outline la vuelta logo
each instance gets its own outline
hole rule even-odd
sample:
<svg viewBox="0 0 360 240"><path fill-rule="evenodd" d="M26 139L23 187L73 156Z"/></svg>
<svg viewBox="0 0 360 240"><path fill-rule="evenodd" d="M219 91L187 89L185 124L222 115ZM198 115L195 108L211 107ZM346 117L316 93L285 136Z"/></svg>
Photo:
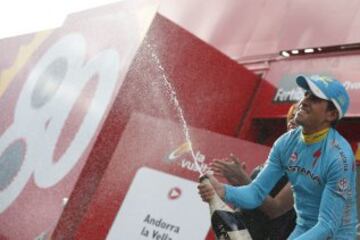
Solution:
<svg viewBox="0 0 360 240"><path fill-rule="evenodd" d="M183 168L185 168L189 170L197 172L198 170L194 161L196 161L200 167L201 172L206 173L209 169L209 167L205 162L206 157L199 151L195 151L195 158L194 160L191 154L191 148L189 144L189 142L185 142L177 148L170 153L170 154L166 156L165 161L168 162L175 162Z"/></svg>
<svg viewBox="0 0 360 240"><path fill-rule="evenodd" d="M60 39L51 46L47 50L33 67L27 76L16 103L12 122L0 137L0 213L6 210L21 193L24 187L32 176L36 185L40 188L49 188L57 183L68 174L78 161L93 138L113 95L113 92L116 88L119 71L121 67L120 57L116 49L107 49L98 53L90 59L86 59L87 53L85 38L80 34L68 34ZM71 127L68 119L77 121L77 129L71 135L71 139L67 139L64 147L61 143L69 136L64 136L63 132L65 127ZM86 95L86 101L80 101ZM91 94L85 94L90 90ZM60 151L58 145L62 146Z"/></svg>

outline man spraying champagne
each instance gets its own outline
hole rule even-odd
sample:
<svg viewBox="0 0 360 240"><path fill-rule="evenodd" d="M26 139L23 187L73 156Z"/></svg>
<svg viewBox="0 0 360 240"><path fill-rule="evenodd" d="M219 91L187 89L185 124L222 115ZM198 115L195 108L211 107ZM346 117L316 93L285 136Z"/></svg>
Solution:
<svg viewBox="0 0 360 240"><path fill-rule="evenodd" d="M349 96L341 82L326 76L314 75L312 76L300 76L296 78L296 84L305 90L305 94L299 103L299 108L295 116L295 123L300 126L294 130L286 133L277 139L272 148L264 168L256 178L249 185L237 187L219 183L213 176L208 176L213 189L206 184L199 184L199 193L204 201L211 199L214 189L221 198L239 208L255 208L261 205L274 185L285 173L288 177L294 194L294 203L297 214L296 227L289 237L290 240L327 239L347 240L356 238L357 213L356 202L356 175L354 157L350 144L335 130L337 121L344 117L349 105Z"/></svg>

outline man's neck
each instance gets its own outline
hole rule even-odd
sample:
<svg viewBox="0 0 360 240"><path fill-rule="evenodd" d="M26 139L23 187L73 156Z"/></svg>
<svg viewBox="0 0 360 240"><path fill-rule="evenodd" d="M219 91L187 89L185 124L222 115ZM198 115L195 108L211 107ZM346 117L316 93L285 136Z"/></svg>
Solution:
<svg viewBox="0 0 360 240"><path fill-rule="evenodd" d="M302 126L302 133L306 135L309 135L322 131L322 130L330 128L331 126L327 121L326 124L324 124L317 126L313 127L315 126Z"/></svg>
<svg viewBox="0 0 360 240"><path fill-rule="evenodd" d="M329 127L318 131L314 132L310 134L306 134L303 132L302 131L301 137L304 142L308 144L311 144L316 143L321 141L326 137L328 133L330 128Z"/></svg>

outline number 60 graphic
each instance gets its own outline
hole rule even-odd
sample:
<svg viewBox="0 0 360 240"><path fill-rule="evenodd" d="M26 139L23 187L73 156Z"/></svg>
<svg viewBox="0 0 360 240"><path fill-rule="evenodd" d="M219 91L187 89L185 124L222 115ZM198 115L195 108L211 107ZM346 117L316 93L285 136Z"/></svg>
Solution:
<svg viewBox="0 0 360 240"><path fill-rule="evenodd" d="M48 188L59 182L76 164L94 136L116 89L119 72L122 64L118 51L114 49L105 49L90 59L86 61L86 42L82 35L77 33L72 33L61 38L49 48L39 60L29 74L20 93L14 112L14 120L0 138L0 213L6 210L21 193L24 187L33 174L36 185L41 188ZM96 86L90 103L83 107L85 115L78 130L74 135L64 152L57 161L53 161L55 149L63 128L76 101L79 97L87 84L93 77L97 77Z"/></svg>

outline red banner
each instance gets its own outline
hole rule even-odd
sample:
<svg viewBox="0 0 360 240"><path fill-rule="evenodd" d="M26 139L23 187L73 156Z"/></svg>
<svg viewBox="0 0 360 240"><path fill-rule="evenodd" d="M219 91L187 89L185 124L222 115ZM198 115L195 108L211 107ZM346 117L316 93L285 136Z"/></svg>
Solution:
<svg viewBox="0 0 360 240"><path fill-rule="evenodd" d="M5 239L32 239L46 236L54 227L71 192L102 125L104 118L107 114L123 82L131 62L156 12L158 1L140 1L127 1L84 12L70 16L63 27L55 30L2 41L0 43L2 49L7 49L1 63L1 89L0 108L2 112L0 119L0 232Z"/></svg>

